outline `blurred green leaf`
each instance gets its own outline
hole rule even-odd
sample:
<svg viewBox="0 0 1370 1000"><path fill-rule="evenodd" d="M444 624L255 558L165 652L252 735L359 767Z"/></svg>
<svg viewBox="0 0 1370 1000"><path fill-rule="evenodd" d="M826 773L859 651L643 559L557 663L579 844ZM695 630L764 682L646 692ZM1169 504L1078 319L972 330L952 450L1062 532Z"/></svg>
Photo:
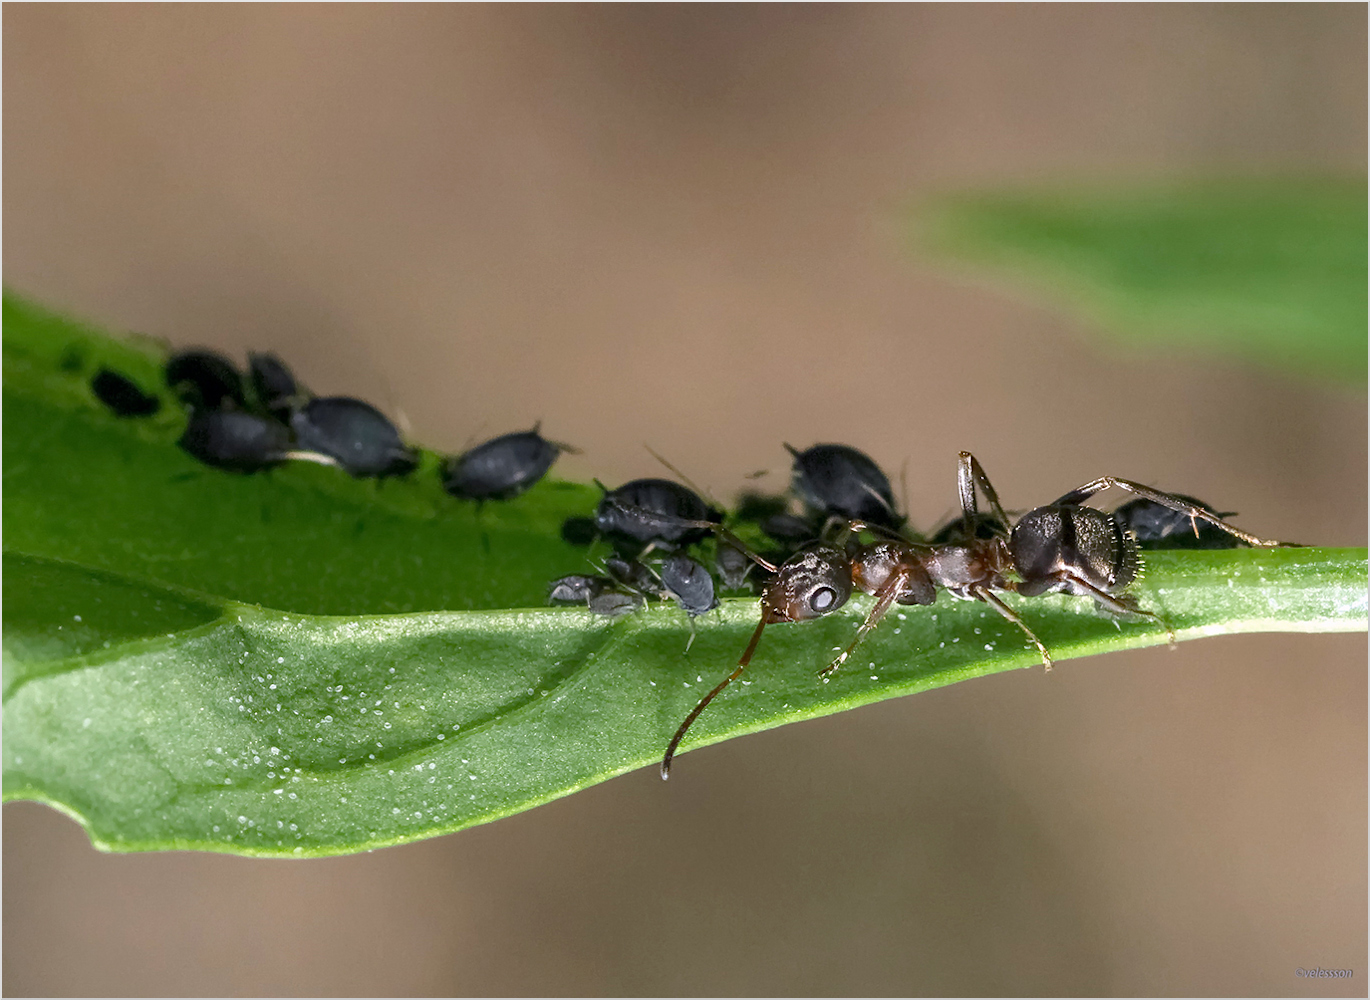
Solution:
<svg viewBox="0 0 1370 1000"><path fill-rule="evenodd" d="M1138 347L1174 346L1254 359L1284 369L1364 383L1367 363L1367 197L1365 180L1275 178L1214 180L1121 188L1083 186L1048 192L972 192L933 200L919 210L914 221L919 246L1078 309L1100 326L1130 339Z"/></svg>
<svg viewBox="0 0 1370 1000"><path fill-rule="evenodd" d="M110 850L198 849L284 857L345 853L449 832L516 812L658 760L670 736L699 696L730 670L756 622L755 599L726 599L685 655L688 624L679 609L663 605L610 622L583 610L542 608L547 580L586 568L585 553L560 541L561 519L590 512L598 493L587 487L547 481L514 502L475 508L442 494L432 454L413 478L379 487L312 464L243 477L200 466L174 447L182 419L173 404L150 420L117 419L91 397L88 379L104 363L158 388L161 356L155 344L113 341L7 297L4 316L4 797L46 801L82 822L97 845ZM769 628L751 670L700 718L685 749L1039 661L1018 630L978 603L953 601L897 611L829 685L815 674L850 637L870 602L859 598L822 622ZM1255 630L1334 631L1366 628L1365 550L1280 549L1153 555L1139 597L1171 621L1180 639ZM1082 601L1056 597L1017 602L1059 659L1166 641L1147 622L1112 625Z"/></svg>

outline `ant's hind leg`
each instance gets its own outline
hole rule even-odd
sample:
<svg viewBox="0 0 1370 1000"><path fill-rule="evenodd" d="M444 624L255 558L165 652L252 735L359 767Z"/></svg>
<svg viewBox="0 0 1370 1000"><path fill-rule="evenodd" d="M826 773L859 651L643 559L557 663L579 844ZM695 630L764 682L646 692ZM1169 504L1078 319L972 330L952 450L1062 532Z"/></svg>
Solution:
<svg viewBox="0 0 1370 1000"><path fill-rule="evenodd" d="M1168 644L1173 648L1177 641L1174 629L1166 620L1159 615L1139 608L1129 599L1124 599L1111 595L1088 583L1077 578L1071 578L1078 594L1080 590L1087 591L1088 595L1093 598L1100 609L1116 618L1138 617L1152 621L1166 631Z"/></svg>
<svg viewBox="0 0 1370 1000"><path fill-rule="evenodd" d="M1006 533L1009 529L1010 522L991 483L978 461L971 453L962 451L959 455L958 476L958 490L962 509L964 530L967 538L974 538L978 511L976 492L977 485L984 494L992 515L999 521Z"/></svg>
<svg viewBox="0 0 1370 1000"><path fill-rule="evenodd" d="M1193 520L1202 519L1254 547L1276 547L1286 544L1277 541L1262 539L1230 525L1217 514L1183 500L1176 496L1129 480L1105 475L1065 494L1054 502L1058 505L1077 505L1092 496L1112 487L1117 487L1176 511L1187 515Z"/></svg>
<svg viewBox="0 0 1370 1000"><path fill-rule="evenodd" d="M992 592L984 588L978 587L971 591L977 598L988 604L1006 619L1019 627L1036 647L1041 657L1045 670L1050 671L1054 662L1047 648L1016 612L1013 610Z"/></svg>

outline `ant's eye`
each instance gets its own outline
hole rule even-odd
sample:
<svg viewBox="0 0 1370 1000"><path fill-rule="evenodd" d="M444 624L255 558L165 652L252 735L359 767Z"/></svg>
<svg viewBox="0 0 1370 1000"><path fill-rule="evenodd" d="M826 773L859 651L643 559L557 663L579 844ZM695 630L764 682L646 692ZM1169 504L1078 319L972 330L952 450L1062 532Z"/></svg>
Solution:
<svg viewBox="0 0 1370 1000"><path fill-rule="evenodd" d="M820 587L809 596L809 605L814 612L821 613L827 611L833 607L836 597L835 591L828 587Z"/></svg>

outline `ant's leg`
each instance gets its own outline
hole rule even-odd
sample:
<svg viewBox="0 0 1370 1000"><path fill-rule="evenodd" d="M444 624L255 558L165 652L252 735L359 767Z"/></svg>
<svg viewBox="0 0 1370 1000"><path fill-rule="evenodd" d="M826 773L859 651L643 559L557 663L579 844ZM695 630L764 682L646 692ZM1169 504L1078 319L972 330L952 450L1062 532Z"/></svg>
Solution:
<svg viewBox="0 0 1370 1000"><path fill-rule="evenodd" d="M907 582L908 575L906 570L896 570L876 593L874 605L848 647L831 663L820 672L819 676L825 680L845 662L866 635L877 626L888 611Z"/></svg>
<svg viewBox="0 0 1370 1000"><path fill-rule="evenodd" d="M858 520L839 519L835 514L830 520L840 520L850 532L859 532L866 531L891 541L906 543L910 541L900 532L880 525ZM841 544L833 543L840 548Z"/></svg>
<svg viewBox="0 0 1370 1000"><path fill-rule="evenodd" d="M1018 614L993 593L986 588L977 586L969 589L972 594L992 607L1005 618L1019 627L1036 647L1041 657L1044 667L1049 672L1052 668L1053 662L1050 654L1045 646Z"/></svg>
<svg viewBox="0 0 1370 1000"><path fill-rule="evenodd" d="M777 567L751 550L749 546L728 529L715 522L689 519L648 511L634 505L619 503L618 508L628 512L645 514L658 521L685 527L693 527L708 530L735 547L752 561L770 573L778 572ZM653 542L638 556L639 560L656 547L657 543Z"/></svg>
<svg viewBox="0 0 1370 1000"><path fill-rule="evenodd" d="M1102 608L1119 617L1134 616L1151 620L1166 631L1169 645L1174 646L1176 642L1176 636L1173 628L1160 615L1147 611L1107 593L1080 578L1071 576L1070 579L1075 586L1086 591Z"/></svg>
<svg viewBox="0 0 1370 1000"><path fill-rule="evenodd" d="M963 524L966 538L975 539L976 519L978 508L976 496L976 485L984 493L992 514L1007 532L1011 523L1003 509L996 492L978 461L971 453L962 451L959 456L958 477L958 488L963 515Z"/></svg>
<svg viewBox="0 0 1370 1000"><path fill-rule="evenodd" d="M1219 515L1169 494L1132 481L1106 475L1072 490L1054 502L1059 505L1077 505L1090 497L1111 487L1120 488L1173 510L1187 515L1192 519L1202 519L1252 546L1259 547L1277 547L1286 543L1262 539L1229 525Z"/></svg>

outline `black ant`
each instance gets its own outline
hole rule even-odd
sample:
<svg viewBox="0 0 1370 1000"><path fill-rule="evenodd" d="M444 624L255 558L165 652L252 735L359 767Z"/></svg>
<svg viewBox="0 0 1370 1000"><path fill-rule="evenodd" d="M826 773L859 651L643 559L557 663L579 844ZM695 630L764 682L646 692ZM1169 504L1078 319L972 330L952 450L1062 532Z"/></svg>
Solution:
<svg viewBox="0 0 1370 1000"><path fill-rule="evenodd" d="M1136 579L1139 563L1137 543L1112 514L1082 504L1089 497L1115 486L1194 520L1204 520L1248 545L1267 547L1280 545L1239 530L1205 507L1125 479L1108 476L1091 481L1011 521L978 461L968 452L959 453L958 489L962 513L960 536L943 543L911 542L867 521L848 520L838 544L814 543L775 568L750 552L752 559L776 574L761 592L761 619L734 671L700 700L675 733L662 759L661 776L668 779L672 759L683 737L704 708L748 666L767 624L817 619L841 608L857 588L876 599L849 647L819 673L825 679L838 669L893 605L932 605L939 587L959 599L983 601L1021 629L1037 649L1047 670L1052 663L1050 652L1019 615L996 595L1003 591L1031 597L1061 592L1093 599L1101 612L1112 617L1140 617L1156 622L1174 638L1173 631L1156 614L1141 609L1124 591ZM887 537L849 552L846 539L860 530ZM987 499L992 521L980 515L976 490Z"/></svg>

